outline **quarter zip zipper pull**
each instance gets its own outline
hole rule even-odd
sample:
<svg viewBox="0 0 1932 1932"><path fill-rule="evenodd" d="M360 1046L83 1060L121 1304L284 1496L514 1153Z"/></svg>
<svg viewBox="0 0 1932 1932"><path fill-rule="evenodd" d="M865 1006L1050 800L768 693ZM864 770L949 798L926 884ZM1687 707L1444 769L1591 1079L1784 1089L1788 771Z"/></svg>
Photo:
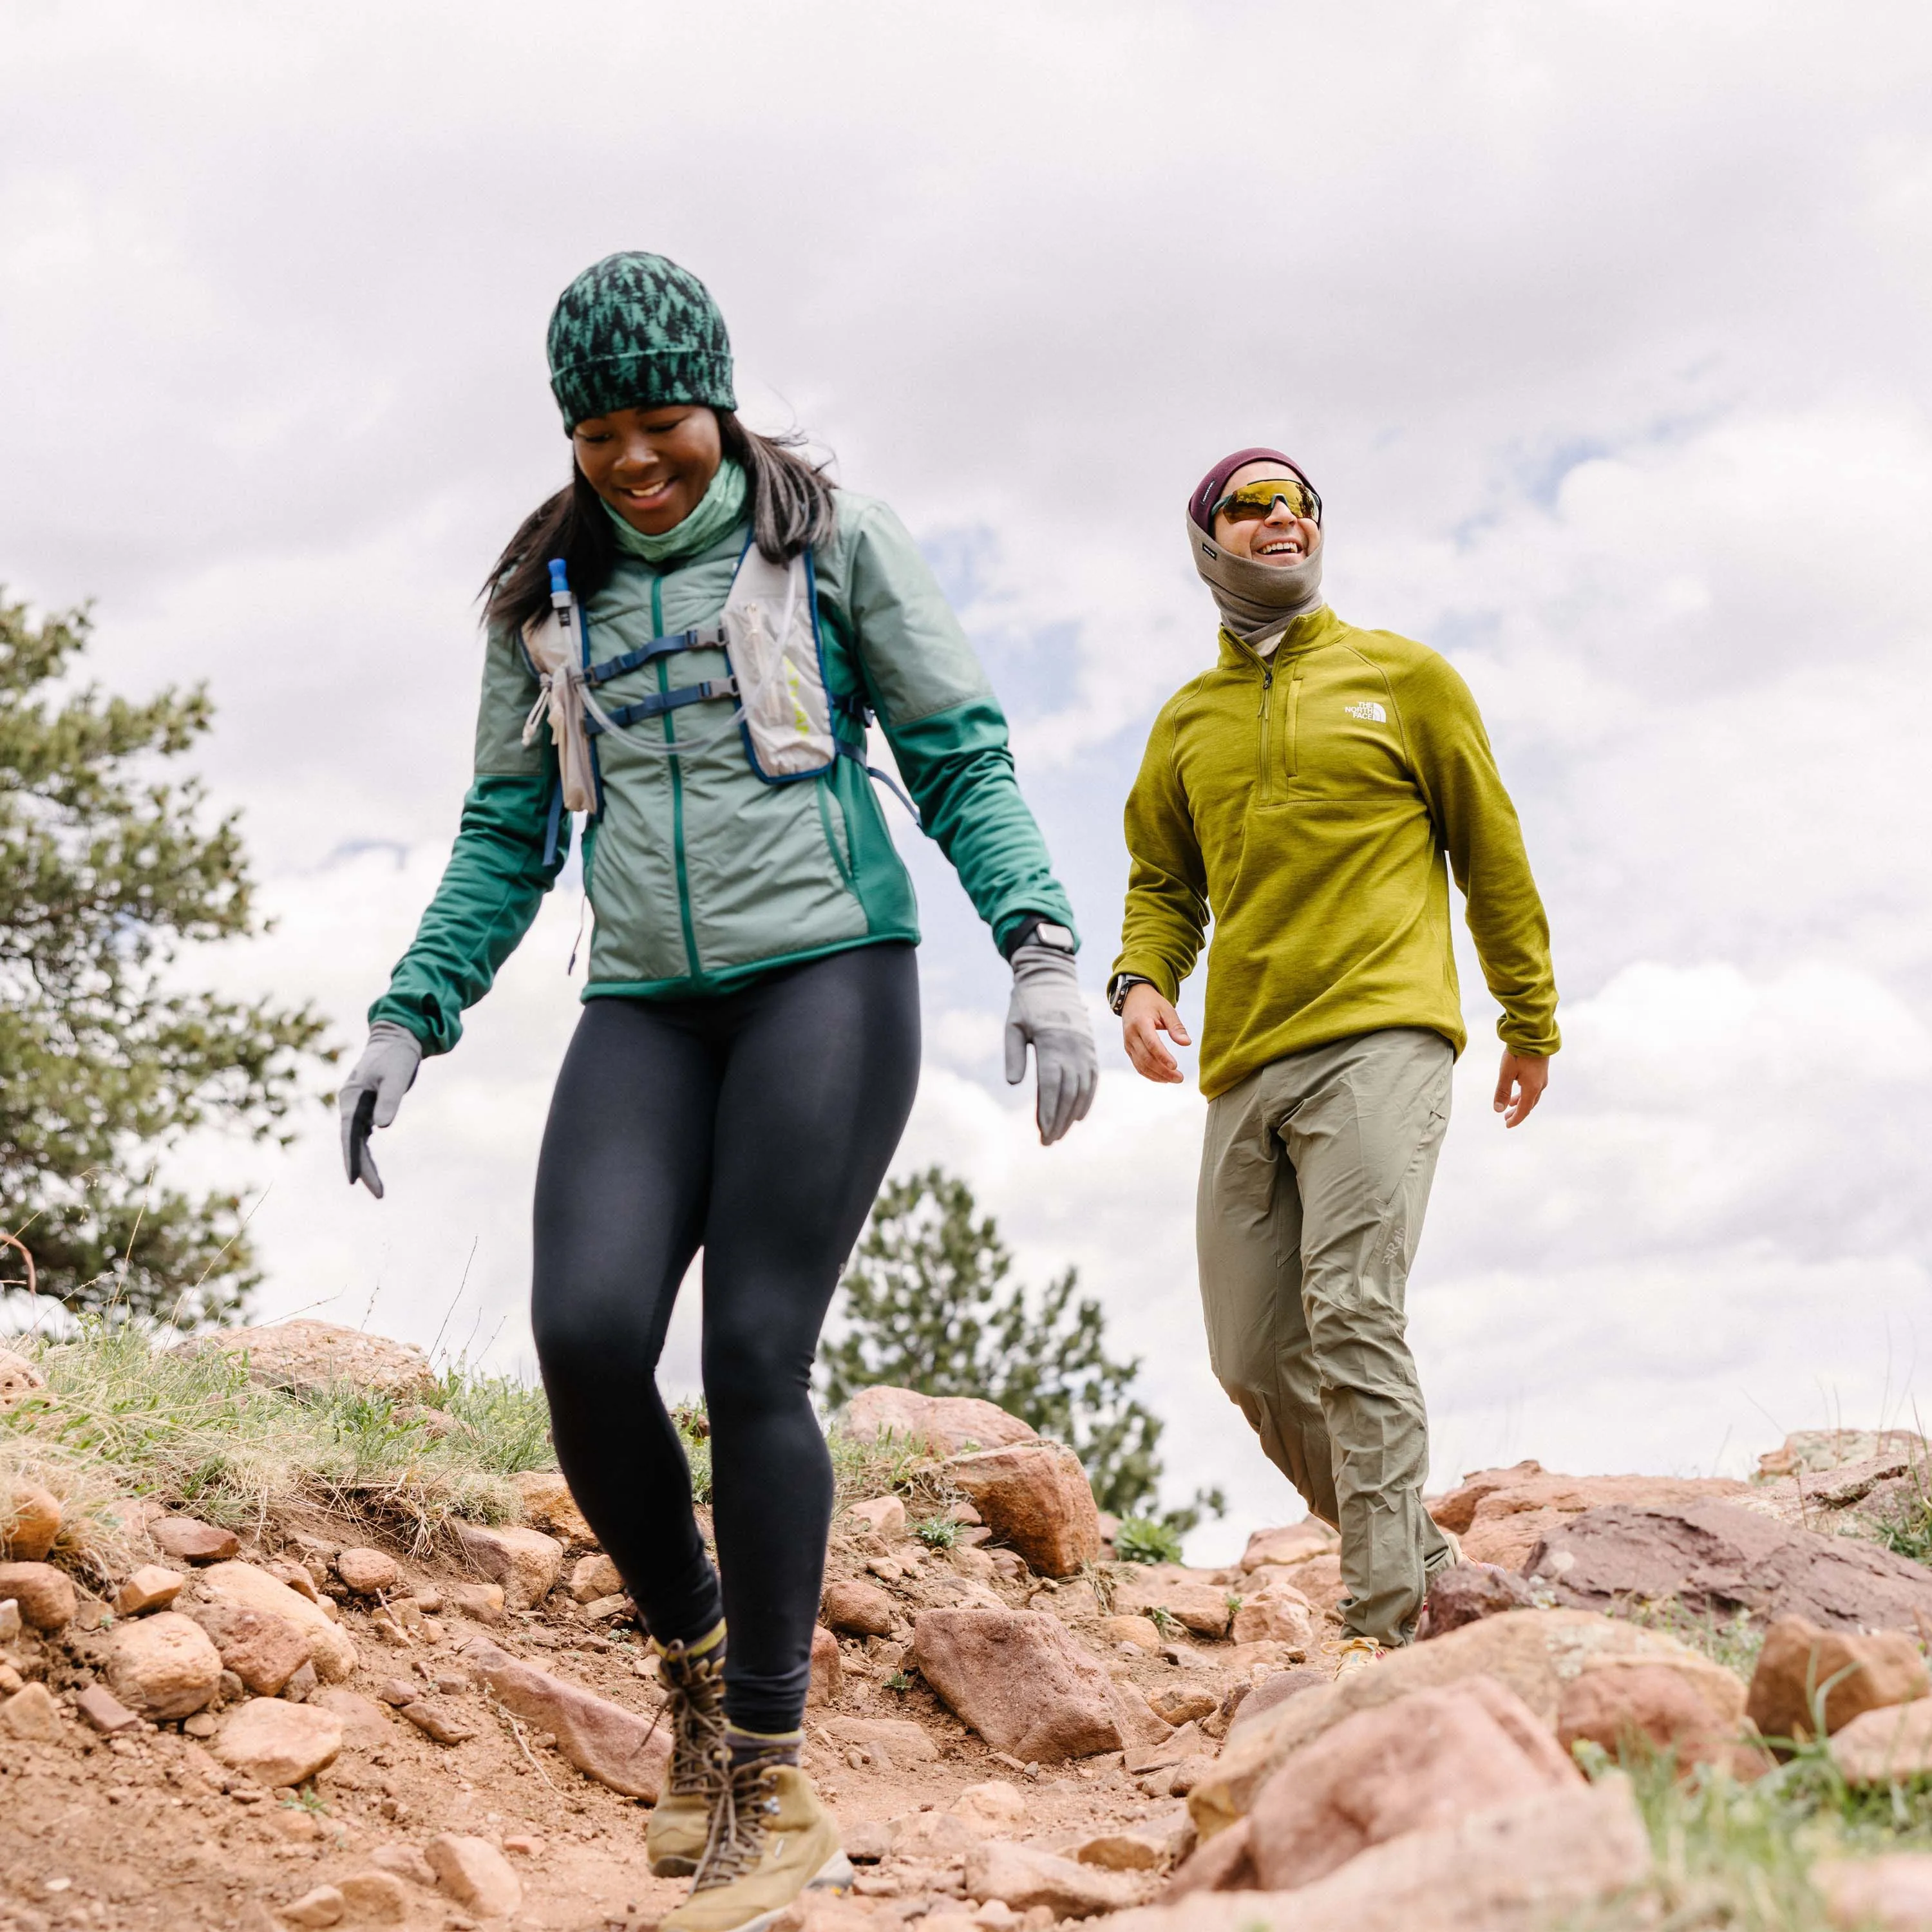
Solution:
<svg viewBox="0 0 1932 1932"><path fill-rule="evenodd" d="M1264 665L1261 704L1258 711L1258 716L1265 712L1268 693L1271 688L1273 677L1272 665Z"/></svg>

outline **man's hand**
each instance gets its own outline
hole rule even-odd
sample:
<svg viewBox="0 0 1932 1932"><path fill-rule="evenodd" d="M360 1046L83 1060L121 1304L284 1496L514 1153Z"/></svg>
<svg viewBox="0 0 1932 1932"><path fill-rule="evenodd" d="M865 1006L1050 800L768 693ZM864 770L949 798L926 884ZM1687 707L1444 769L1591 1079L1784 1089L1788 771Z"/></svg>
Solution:
<svg viewBox="0 0 1932 1932"><path fill-rule="evenodd" d="M1513 1128L1522 1123L1535 1108L1546 1087L1549 1076L1549 1058L1520 1053L1506 1048L1502 1055L1498 1079L1493 1100L1494 1112L1504 1114L1505 1128Z"/></svg>
<svg viewBox="0 0 1932 1932"><path fill-rule="evenodd" d="M1149 1080L1165 1084L1180 1084L1184 1078L1178 1064L1157 1035L1163 1031L1178 1045L1191 1046L1191 1040L1175 1008L1150 984L1142 982L1132 986L1126 993L1121 1013L1125 1049L1136 1070Z"/></svg>

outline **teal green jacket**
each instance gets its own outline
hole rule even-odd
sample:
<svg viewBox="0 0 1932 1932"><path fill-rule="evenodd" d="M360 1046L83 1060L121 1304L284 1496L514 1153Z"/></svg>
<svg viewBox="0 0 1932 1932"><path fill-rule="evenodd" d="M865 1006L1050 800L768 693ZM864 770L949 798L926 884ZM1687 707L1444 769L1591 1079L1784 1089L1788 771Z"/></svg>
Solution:
<svg viewBox="0 0 1932 1932"><path fill-rule="evenodd" d="M754 775L736 730L694 757L669 758L634 741L703 739L724 730L731 706L724 700L693 704L596 741L604 807L586 832L584 869L596 924L584 998L680 998L725 993L773 970L866 944L919 939L915 895L861 762L842 756L822 776L772 786ZM1015 777L1006 721L965 636L904 526L884 503L839 490L836 534L814 554L829 686L872 706L922 819L1002 948L1029 914L1072 926L1072 910ZM568 850L568 825L547 860L547 830L557 764L548 730L527 749L520 734L539 688L518 644L494 630L488 635L472 782L448 865L412 943L368 1017L401 1023L436 1054L457 1043L464 1010L481 998L530 926ZM718 617L749 530L742 525L706 550L662 569L622 555L610 580L586 605L595 662ZM605 710L726 674L724 653L714 650L678 654L611 681L596 694Z"/></svg>

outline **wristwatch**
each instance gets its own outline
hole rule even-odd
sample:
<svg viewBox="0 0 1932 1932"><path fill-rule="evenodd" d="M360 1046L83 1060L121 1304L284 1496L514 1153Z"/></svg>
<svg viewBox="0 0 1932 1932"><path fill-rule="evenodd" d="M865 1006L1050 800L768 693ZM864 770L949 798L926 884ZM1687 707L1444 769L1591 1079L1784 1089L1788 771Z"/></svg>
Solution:
<svg viewBox="0 0 1932 1932"><path fill-rule="evenodd" d="M1117 1018L1122 1015L1126 998L1130 988L1136 985L1155 983L1144 976L1123 973L1117 976L1109 989L1108 1002L1111 1011Z"/></svg>
<svg viewBox="0 0 1932 1932"><path fill-rule="evenodd" d="M1038 915L1029 915L1012 938L1006 952L1009 960L1021 946L1035 944L1071 957L1077 952L1077 940L1070 928Z"/></svg>

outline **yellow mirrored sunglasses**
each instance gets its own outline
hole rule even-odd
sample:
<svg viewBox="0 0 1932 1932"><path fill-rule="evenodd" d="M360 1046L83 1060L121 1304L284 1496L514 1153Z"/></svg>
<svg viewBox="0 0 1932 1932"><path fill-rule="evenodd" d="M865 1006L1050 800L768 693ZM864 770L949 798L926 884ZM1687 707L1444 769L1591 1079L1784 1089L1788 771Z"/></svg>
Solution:
<svg viewBox="0 0 1932 1932"><path fill-rule="evenodd" d="M1292 514L1319 523L1322 512L1321 499L1312 487L1298 476L1256 479L1228 494L1214 505L1210 520L1225 514L1234 522L1262 520L1271 514L1276 502L1285 502Z"/></svg>

